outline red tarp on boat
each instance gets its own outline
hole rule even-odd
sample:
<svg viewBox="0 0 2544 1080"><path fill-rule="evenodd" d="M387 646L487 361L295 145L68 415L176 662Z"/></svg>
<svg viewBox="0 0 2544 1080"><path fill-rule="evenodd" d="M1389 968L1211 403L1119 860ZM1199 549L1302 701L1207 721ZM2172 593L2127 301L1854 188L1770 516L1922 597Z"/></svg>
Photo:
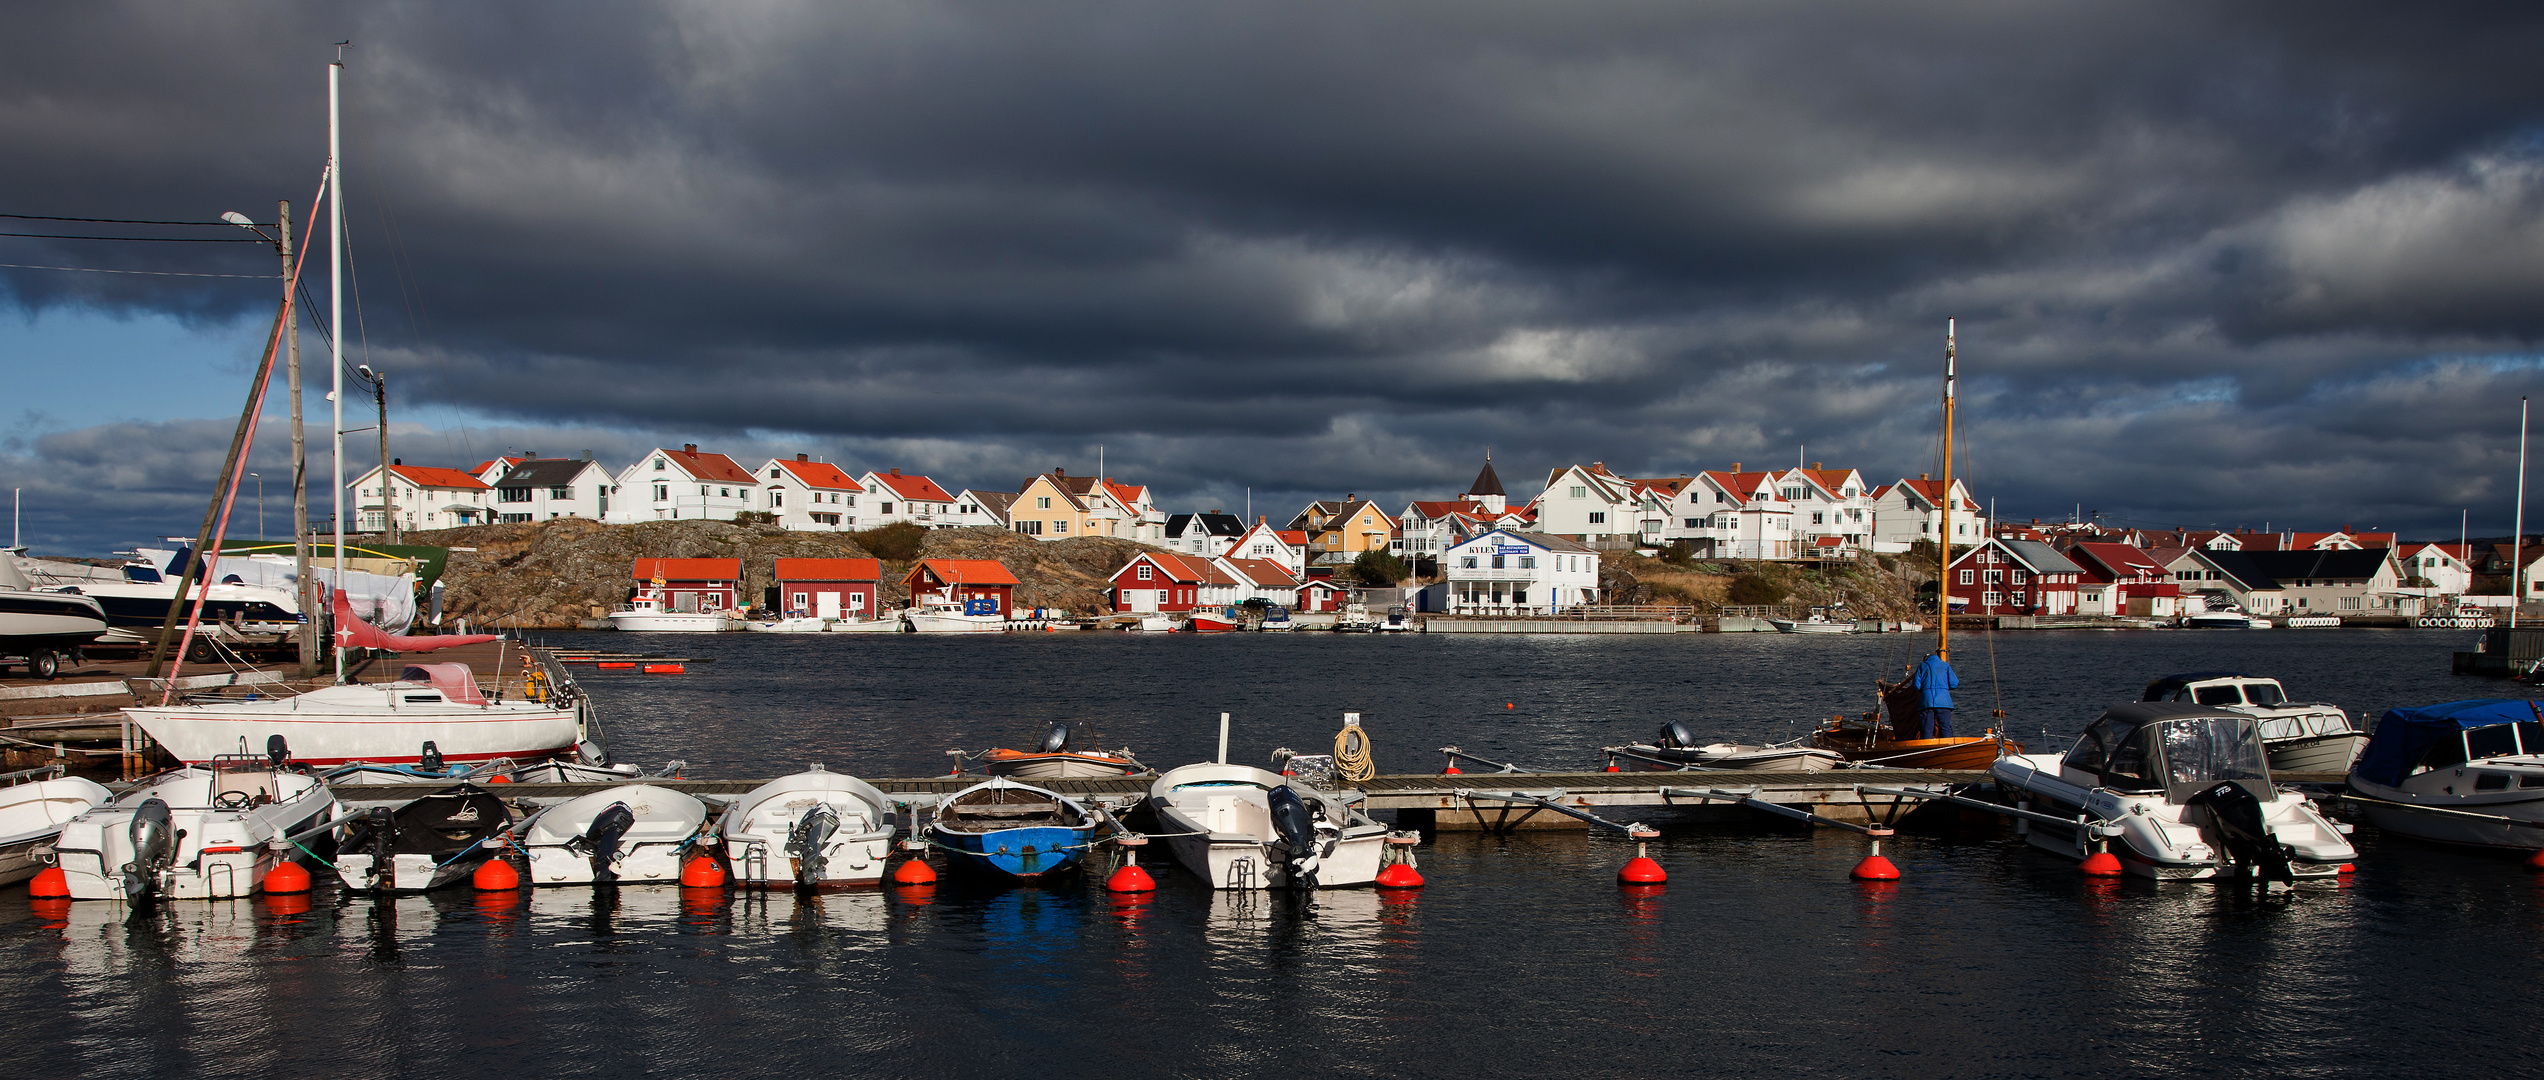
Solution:
<svg viewBox="0 0 2544 1080"><path fill-rule="evenodd" d="M334 590L333 607L336 645L343 648L370 648L401 652L421 652L494 641L498 634L413 636L388 634L365 622L353 612L346 591Z"/></svg>

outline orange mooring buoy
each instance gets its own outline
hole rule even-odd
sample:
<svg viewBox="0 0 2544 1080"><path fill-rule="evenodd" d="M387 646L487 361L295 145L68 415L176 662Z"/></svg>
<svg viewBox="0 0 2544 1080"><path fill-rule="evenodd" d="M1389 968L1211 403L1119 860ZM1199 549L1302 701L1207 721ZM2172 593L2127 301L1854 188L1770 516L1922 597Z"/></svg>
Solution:
<svg viewBox="0 0 2544 1080"><path fill-rule="evenodd" d="M1668 878L1666 872L1656 861L1649 858L1646 843L1638 842L1636 857L1630 860L1619 869L1617 879L1620 886L1647 886L1664 884ZM1640 835L1653 835L1649 831Z"/></svg>
<svg viewBox="0 0 2544 1080"><path fill-rule="evenodd" d="M1406 863L1396 862L1382 868L1375 879L1378 887L1394 889L1410 889L1424 887L1424 879L1414 867Z"/></svg>
<svg viewBox="0 0 2544 1080"><path fill-rule="evenodd" d="M293 861L287 860L279 863L265 875L262 884L263 891L269 894L293 894L309 892L311 886L311 876L308 870Z"/></svg>
<svg viewBox="0 0 2544 1080"><path fill-rule="evenodd" d="M516 890L520 884L520 874L506 859L496 858L481 865L472 875L472 886L480 891L497 892Z"/></svg>
<svg viewBox="0 0 2544 1080"><path fill-rule="evenodd" d="M680 881L684 888L722 888L726 882L726 870L711 856L701 854L693 857L683 864Z"/></svg>
<svg viewBox="0 0 2544 1080"><path fill-rule="evenodd" d="M1105 885L1107 891L1117 893L1143 893L1156 891L1156 884L1151 876L1134 861L1127 862L1108 876Z"/></svg>
<svg viewBox="0 0 2544 1080"><path fill-rule="evenodd" d="M891 876L893 883L903 885L915 885L934 884L939 876L923 858L911 858L902 862L893 872Z"/></svg>
<svg viewBox="0 0 2544 1080"><path fill-rule="evenodd" d="M71 895L65 872L57 865L39 870L29 883L29 895L31 899L68 899Z"/></svg>
<svg viewBox="0 0 2544 1080"><path fill-rule="evenodd" d="M2123 866L2114 854L2107 851L2099 851L2087 856L2079 865L2080 874L2091 877L2118 877L2124 874Z"/></svg>

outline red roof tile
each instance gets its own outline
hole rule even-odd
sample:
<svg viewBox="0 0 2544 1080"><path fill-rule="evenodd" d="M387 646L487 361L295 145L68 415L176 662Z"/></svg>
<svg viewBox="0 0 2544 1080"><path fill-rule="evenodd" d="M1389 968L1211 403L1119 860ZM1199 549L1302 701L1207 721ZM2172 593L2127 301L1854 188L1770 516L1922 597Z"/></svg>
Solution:
<svg viewBox="0 0 2544 1080"><path fill-rule="evenodd" d="M712 558L646 558L634 560L632 577L637 580L650 580L658 576L667 581L738 581L741 577L741 560Z"/></svg>
<svg viewBox="0 0 2544 1080"><path fill-rule="evenodd" d="M744 484L756 483L756 477L726 455L714 453L703 453L684 448L680 450L656 449L655 454L677 460L690 475L697 479Z"/></svg>
<svg viewBox="0 0 2544 1080"><path fill-rule="evenodd" d="M940 582L969 585L1022 584L1002 563L992 560L931 559L920 562L904 580L913 580L923 571L932 575Z"/></svg>
<svg viewBox="0 0 2544 1080"><path fill-rule="evenodd" d="M835 464L828 463L779 459L776 463L806 488L861 491L863 486Z"/></svg>
<svg viewBox="0 0 2544 1080"><path fill-rule="evenodd" d="M897 469L886 472L870 473L876 480L905 500L952 503L955 498L926 476L900 474Z"/></svg>
<svg viewBox="0 0 2544 1080"><path fill-rule="evenodd" d="M389 468L391 472L420 487L443 488L454 488L466 490L488 490L489 486L471 474L452 469L394 464Z"/></svg>

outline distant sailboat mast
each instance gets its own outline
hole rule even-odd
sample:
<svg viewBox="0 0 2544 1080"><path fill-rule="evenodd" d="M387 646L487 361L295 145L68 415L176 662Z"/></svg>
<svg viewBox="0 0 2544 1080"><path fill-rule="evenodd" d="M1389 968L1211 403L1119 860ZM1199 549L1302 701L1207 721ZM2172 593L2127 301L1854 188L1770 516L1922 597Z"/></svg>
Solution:
<svg viewBox="0 0 2544 1080"><path fill-rule="evenodd" d="M1950 547L1953 476L1952 441L1956 406L1955 385L1957 374L1957 319L1947 319L1947 370L1942 399L1941 517L1938 538L1940 550L1937 585L1938 625L1936 656L1948 661L1949 603L1949 580L1952 557Z"/></svg>
<svg viewBox="0 0 2544 1080"><path fill-rule="evenodd" d="M2522 395L2518 464L2511 557L2513 564L2512 596L2509 608L2509 627L2513 630L2517 625L2519 609L2526 592L2524 573L2525 563L2523 544L2523 496L2526 472L2528 417L2528 399Z"/></svg>

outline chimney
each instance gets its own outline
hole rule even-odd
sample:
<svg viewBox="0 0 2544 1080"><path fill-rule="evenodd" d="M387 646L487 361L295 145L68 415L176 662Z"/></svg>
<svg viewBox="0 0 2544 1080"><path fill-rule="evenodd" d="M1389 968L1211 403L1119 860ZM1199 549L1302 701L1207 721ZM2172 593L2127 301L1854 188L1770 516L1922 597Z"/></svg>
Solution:
<svg viewBox="0 0 2544 1080"><path fill-rule="evenodd" d="M795 459L799 462L808 462L809 460L808 454L802 453L798 453Z"/></svg>
<svg viewBox="0 0 2544 1080"><path fill-rule="evenodd" d="M524 451L524 458L527 460L538 460L540 455L534 450Z"/></svg>
<svg viewBox="0 0 2544 1080"><path fill-rule="evenodd" d="M1064 468L1056 467L1051 472L1056 477L1064 477L1067 475Z"/></svg>
<svg viewBox="0 0 2544 1080"><path fill-rule="evenodd" d="M402 458L393 458L392 465L393 467L402 466Z"/></svg>
<svg viewBox="0 0 2544 1080"><path fill-rule="evenodd" d="M1921 473L1919 477L1919 481L1926 481L1930 480L1930 474L1926 473Z"/></svg>
<svg viewBox="0 0 2544 1080"><path fill-rule="evenodd" d="M683 453L694 455L698 452L697 444L691 443L687 443L683 445Z"/></svg>
<svg viewBox="0 0 2544 1080"><path fill-rule="evenodd" d="M1815 461L1810 464L1811 471L1823 471L1823 463Z"/></svg>
<svg viewBox="0 0 2544 1080"><path fill-rule="evenodd" d="M896 477L902 476L901 470L896 467L889 469L889 475Z"/></svg>
<svg viewBox="0 0 2544 1080"><path fill-rule="evenodd" d="M593 450L587 449L582 452L582 460L588 462L593 460Z"/></svg>

